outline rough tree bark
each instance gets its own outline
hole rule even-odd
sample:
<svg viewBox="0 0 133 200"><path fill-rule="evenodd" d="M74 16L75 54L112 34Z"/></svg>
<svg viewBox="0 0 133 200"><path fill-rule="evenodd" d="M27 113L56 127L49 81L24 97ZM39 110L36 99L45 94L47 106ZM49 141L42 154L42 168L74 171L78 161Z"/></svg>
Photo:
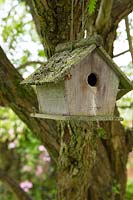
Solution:
<svg viewBox="0 0 133 200"><path fill-rule="evenodd" d="M73 121L61 123L49 120L30 119L29 113L33 112L32 107L37 108L37 102L34 93L30 87L26 88L22 88L19 84L21 77L9 61L0 48L0 54L1 58L0 63L0 102L6 104L12 108L18 115L29 127L35 134L40 136L44 144L57 163L58 167L58 200L125 200L126 170L126 166L128 154L133 144L129 142L129 138L120 122L102 122L98 123L94 122L89 123L83 122L78 123ZM40 36L48 57L53 55L57 44L68 41L70 38L71 14L71 0L25 0L30 7L33 18L35 22L37 31ZM113 55L113 42L116 36L116 29L119 21L130 13L133 7L133 0L120 0L110 1L110 5L106 10L106 0L98 1L95 13L91 16L88 15L87 7L90 0L84 0L84 20L85 28L88 32L88 35L92 35L96 33L100 34L103 39L105 48L110 55ZM80 38L83 32L82 27L82 1L78 0L74 0L74 16L73 20L74 24L74 39ZM104 16L106 16L107 20L103 20Z"/></svg>

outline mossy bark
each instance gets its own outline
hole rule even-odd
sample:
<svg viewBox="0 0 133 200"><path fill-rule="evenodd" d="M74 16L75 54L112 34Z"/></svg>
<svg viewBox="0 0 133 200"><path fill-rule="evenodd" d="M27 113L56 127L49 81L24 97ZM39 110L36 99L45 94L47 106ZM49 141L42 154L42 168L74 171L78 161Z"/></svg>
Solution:
<svg viewBox="0 0 133 200"><path fill-rule="evenodd" d="M124 136L124 130L122 126L119 122L106 122L98 124L93 122L89 123L82 123L70 122L61 125L61 145L58 162L58 199L65 200L73 199L74 200L116 200L114 199L125 200L126 171L126 167L127 157L129 150L127 148L128 144L127 142L128 135Z"/></svg>
<svg viewBox="0 0 133 200"><path fill-rule="evenodd" d="M61 124L51 120L32 119L29 114L33 112L32 106L33 107L37 108L37 101L33 90L29 87L23 87L18 84L22 81L22 79L18 72L11 64L1 49L0 50L0 102L11 107L14 111L28 126L32 130L34 134L39 136L50 153L56 161L58 166L58 174L57 178L58 186L58 200L125 200L126 170L126 166L128 154L131 148L132 144L125 133L125 131L120 122L91 123L81 122L83 123L71 122ZM57 44L68 41L70 38L70 26L71 1L61 0L57 1L45 0L25 0L30 7L36 26L37 31L40 36L48 57L52 56L55 50ZM133 0L115 0L112 6L111 16L104 29L99 29L104 43L104 47L110 55L112 55L113 47L113 42L116 36L116 29L119 21L132 11ZM74 1L74 39L80 38L83 32L81 28L82 26L82 9L81 0ZM91 16L88 15L87 7L89 0L85 1L85 27L89 35L95 34L96 30L95 24L100 4L98 0L96 12Z"/></svg>
<svg viewBox="0 0 133 200"><path fill-rule="evenodd" d="M64 123L61 124L61 146L59 154L58 163L58 199L66 200L70 199L77 200L87 199L88 193L88 186L90 186L92 178L91 179L91 174L93 169L96 162L96 156L98 140L97 134L94 133L94 128L95 126L93 122L88 124L82 123L80 122L77 126L77 123L73 121L70 122Z"/></svg>

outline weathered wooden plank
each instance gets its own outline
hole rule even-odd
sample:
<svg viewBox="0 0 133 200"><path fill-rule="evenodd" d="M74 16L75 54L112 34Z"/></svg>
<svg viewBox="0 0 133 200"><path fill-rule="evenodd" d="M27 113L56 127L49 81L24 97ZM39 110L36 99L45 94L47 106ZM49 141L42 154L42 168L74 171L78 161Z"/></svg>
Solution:
<svg viewBox="0 0 133 200"><path fill-rule="evenodd" d="M94 115L111 115L113 114L115 105L116 97L118 89L119 80L116 74L99 55L94 51L77 65L70 70L71 77L72 78L65 81L65 82L67 101L69 107L69 111L71 115L86 115L90 116ZM91 74L91 73L95 74L97 79L96 84L93 88L90 84L89 86L87 80L89 74Z"/></svg>
<svg viewBox="0 0 133 200"><path fill-rule="evenodd" d="M93 66L93 71L96 73L98 73L98 81L96 99L96 106L97 104L99 108L97 114L99 115L103 114L104 115L109 114L113 114L116 100L117 93L118 91L119 79L115 73L105 61L94 51L91 58Z"/></svg>
<svg viewBox="0 0 133 200"><path fill-rule="evenodd" d="M30 115L32 116L30 117L42 118L46 119L61 120L72 120L87 121L122 121L123 119L124 118L113 116L82 116L66 115L61 115L45 114L38 113L34 113Z"/></svg>
<svg viewBox="0 0 133 200"><path fill-rule="evenodd" d="M112 68L115 73L116 73L120 80L120 83L122 87L122 89L125 89L125 94L129 91L133 90L133 85L131 81L130 81L126 75L120 68L121 67L118 67L111 57L110 57L104 49L105 48L100 47L96 49L96 50L100 56L101 57L103 58L110 67L111 68ZM124 95L124 91L121 95L122 96Z"/></svg>
<svg viewBox="0 0 133 200"><path fill-rule="evenodd" d="M36 86L37 90L37 93L39 105L39 110L41 113L56 114L68 114L68 109L65 97L64 82L61 82L57 84L51 83L45 83L44 85L40 85Z"/></svg>
<svg viewBox="0 0 133 200"><path fill-rule="evenodd" d="M86 66L89 64L89 59L87 56L87 58L83 60L82 59L80 63L71 69L70 73L72 76L70 80L66 80L65 84L66 86L66 90L67 102L69 107L69 111L71 115L88 115L88 107L90 107L89 111L91 109L92 109L89 113L90 115L94 115L93 111L92 106L90 106L89 102L91 99L91 93L89 92L87 92L88 88L87 79L87 75L91 72L91 68Z"/></svg>

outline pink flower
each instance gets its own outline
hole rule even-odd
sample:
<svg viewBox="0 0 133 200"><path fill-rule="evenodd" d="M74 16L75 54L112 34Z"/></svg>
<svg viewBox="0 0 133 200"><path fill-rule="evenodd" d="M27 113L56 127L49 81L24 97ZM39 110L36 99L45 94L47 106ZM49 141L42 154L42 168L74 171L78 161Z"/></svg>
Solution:
<svg viewBox="0 0 133 200"><path fill-rule="evenodd" d="M16 147L16 146L15 142L10 142L8 146L9 149L12 149Z"/></svg>
<svg viewBox="0 0 133 200"><path fill-rule="evenodd" d="M9 131L10 136L11 135L14 135L14 129L12 127Z"/></svg>
<svg viewBox="0 0 133 200"><path fill-rule="evenodd" d="M27 180L25 181L24 181L20 183L20 187L26 192L30 191L28 190L31 189L33 186L32 182L31 182Z"/></svg>
<svg viewBox="0 0 133 200"><path fill-rule="evenodd" d="M50 162L51 160L51 159L48 153L44 153L40 154L40 159L46 162Z"/></svg>
<svg viewBox="0 0 133 200"><path fill-rule="evenodd" d="M47 151L43 145L41 145L38 147L39 151Z"/></svg>
<svg viewBox="0 0 133 200"><path fill-rule="evenodd" d="M49 162L51 161L51 158L48 156L44 156L43 159L44 161Z"/></svg>
<svg viewBox="0 0 133 200"><path fill-rule="evenodd" d="M36 176L39 176L43 173L43 169L41 165L40 167L38 164L36 171Z"/></svg>

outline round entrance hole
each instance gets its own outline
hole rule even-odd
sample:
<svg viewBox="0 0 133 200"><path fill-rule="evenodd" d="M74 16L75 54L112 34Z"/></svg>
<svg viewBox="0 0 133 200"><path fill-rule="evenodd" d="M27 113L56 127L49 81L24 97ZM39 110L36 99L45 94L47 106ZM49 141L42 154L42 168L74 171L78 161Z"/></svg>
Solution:
<svg viewBox="0 0 133 200"><path fill-rule="evenodd" d="M87 81L89 85L93 87L96 86L97 82L97 77L94 73L90 73L92 74L88 75Z"/></svg>

